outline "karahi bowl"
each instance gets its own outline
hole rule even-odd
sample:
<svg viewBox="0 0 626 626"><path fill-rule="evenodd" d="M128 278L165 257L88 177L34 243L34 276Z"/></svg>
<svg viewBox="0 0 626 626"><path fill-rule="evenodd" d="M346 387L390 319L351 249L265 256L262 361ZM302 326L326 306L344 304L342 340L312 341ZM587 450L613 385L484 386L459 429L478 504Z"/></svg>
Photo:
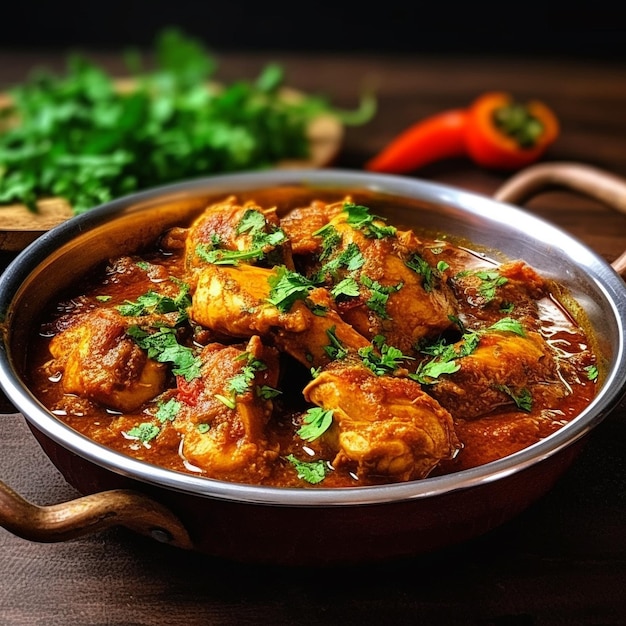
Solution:
<svg viewBox="0 0 626 626"><path fill-rule="evenodd" d="M182 548L238 561L292 565L321 565L378 561L439 550L485 533L512 518L549 491L574 460L589 434L620 401L626 388L625 322L626 318L626 286L617 268L562 230L506 201L506 193L495 199L448 186L412 178L333 169L315 170L294 169L221 175L157 188L115 200L64 222L33 242L17 256L0 278L0 311L3 331L0 353L0 384L9 401L23 414L34 436L58 470L84 497L49 509L30 506L4 484L0 490L0 523L12 532L36 541L61 541L118 524ZM581 317L595 342L601 373L596 397L576 418L549 437L501 460L455 473L402 483L340 489L281 488L231 483L173 471L137 460L108 448L78 433L48 411L29 389L27 347L40 311L59 293L78 282L90 268L114 255L132 253L153 242L166 228L186 223L210 202L234 193L237 197L272 198L280 211L290 194L307 198L311 193L339 197L357 192L371 195L377 212L395 223L468 241L498 260L523 259L562 289L575 316Z"/></svg>

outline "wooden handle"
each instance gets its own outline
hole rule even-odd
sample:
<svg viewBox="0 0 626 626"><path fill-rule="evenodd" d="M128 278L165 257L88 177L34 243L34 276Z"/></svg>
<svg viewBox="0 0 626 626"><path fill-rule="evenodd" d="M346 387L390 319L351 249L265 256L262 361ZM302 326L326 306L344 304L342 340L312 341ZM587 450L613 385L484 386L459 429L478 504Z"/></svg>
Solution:
<svg viewBox="0 0 626 626"><path fill-rule="evenodd" d="M563 162L537 164L525 169L515 175L497 191L494 196L496 200L519 205L548 188L562 187L576 191L593 198L621 212L626 213L626 181L605 171L583 164ZM626 278L626 250L611 265L622 277Z"/></svg>
<svg viewBox="0 0 626 626"><path fill-rule="evenodd" d="M37 506L27 501L0 480L0 525L14 534L28 540L42 542L59 542L98 532L114 526L123 526L164 543L191 550L192 543L186 530L178 519L166 508L145 495L129 490L111 490L78 498L65 503L48 506Z"/></svg>

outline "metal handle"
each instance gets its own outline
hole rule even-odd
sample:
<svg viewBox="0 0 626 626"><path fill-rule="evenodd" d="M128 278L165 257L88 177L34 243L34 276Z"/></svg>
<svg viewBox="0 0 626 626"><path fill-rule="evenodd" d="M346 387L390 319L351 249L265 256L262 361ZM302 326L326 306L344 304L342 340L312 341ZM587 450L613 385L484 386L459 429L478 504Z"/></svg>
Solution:
<svg viewBox="0 0 626 626"><path fill-rule="evenodd" d="M82 497L60 504L45 506L37 506L24 499L0 480L0 525L14 534L28 540L42 542L59 542L98 532L114 526L123 526L162 542L182 548L189 549L193 547L187 531L177 517L168 509L143 494L129 490L110 490Z"/></svg>
<svg viewBox="0 0 626 626"><path fill-rule="evenodd" d="M576 163L560 162L553 162L534 165L521 171L500 187L494 195L495 200L515 204L520 204L548 188L563 187L576 191L593 198L621 212L626 214L626 181L614 175L591 166ZM622 277L626 279L626 249L611 265Z"/></svg>

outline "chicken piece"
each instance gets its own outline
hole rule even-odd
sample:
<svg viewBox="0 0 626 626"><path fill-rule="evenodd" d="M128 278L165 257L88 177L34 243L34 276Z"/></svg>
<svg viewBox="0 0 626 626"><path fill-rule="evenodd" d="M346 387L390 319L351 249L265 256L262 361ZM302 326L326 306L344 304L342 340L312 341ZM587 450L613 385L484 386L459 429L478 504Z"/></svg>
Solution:
<svg viewBox="0 0 626 626"><path fill-rule="evenodd" d="M337 453L332 465L336 467L343 465L353 466L358 475L383 478L395 482L424 478L444 459L453 458L459 446L450 414L421 389L420 385L411 379L388 376L377 376L361 364L349 364L345 362L335 362L326 368L304 388L303 393L306 399L327 410L332 410L337 430Z"/></svg>
<svg viewBox="0 0 626 626"><path fill-rule="evenodd" d="M318 367L332 360L326 349L335 339L341 348L354 351L369 345L368 340L346 324L332 308L328 308L332 303L324 289L310 289L307 299L310 305L318 310L324 308L323 314L315 314L301 298L295 301L285 313L269 301L271 287L270 279L277 276L277 270L245 265L235 267L208 265L199 272L190 316L193 321L223 335L246 338L256 334L268 339L308 367Z"/></svg>
<svg viewBox="0 0 626 626"><path fill-rule="evenodd" d="M364 219L364 223L356 223L349 206L331 219L319 235L323 248L316 267L310 267L305 271L317 282L323 282L335 298L337 311L345 321L370 340L379 335L383 336L387 344L395 346L407 355L413 353L418 342L425 337L436 336L451 328L457 311L453 294L437 269L433 267L420 255L421 243L413 233L388 227L380 218Z"/></svg>
<svg viewBox="0 0 626 626"><path fill-rule="evenodd" d="M538 329L540 325L538 309L538 301L548 295L545 282L534 269L518 259L498 266L488 266L457 273L450 281L459 305L459 310L465 325L470 328L476 328L493 323L502 317L503 311L509 316L519 320L528 328Z"/></svg>
<svg viewBox="0 0 626 626"><path fill-rule="evenodd" d="M329 221L341 212L346 202L353 202L349 196L340 202L328 204L320 200L313 201L309 206L294 208L281 218L280 223L292 243L292 253L297 256L319 254L322 248L322 239L314 234L329 223Z"/></svg>
<svg viewBox="0 0 626 626"><path fill-rule="evenodd" d="M243 338L248 338L255 334L266 336L273 327L280 327L290 331L303 332L308 326L310 313L302 303L296 302L290 311L283 312L267 300L270 293L269 279L277 274L273 270L250 265L224 266L208 264L198 272L197 284L189 314L191 319L201 325L226 335Z"/></svg>
<svg viewBox="0 0 626 626"><path fill-rule="evenodd" d="M263 344L258 336L253 336L246 345L231 345L211 344L205 347L200 356L202 363L200 377L187 386L179 395L181 406L172 425L183 437L181 453L186 461L211 475L218 472L221 476L226 474L233 480L244 482L254 476L256 483L260 477L269 475L271 462L277 457L278 449L267 442L266 427L274 409L270 394L264 392L276 388L279 374L278 355L276 350ZM194 389L195 393L190 394L188 387Z"/></svg>
<svg viewBox="0 0 626 626"><path fill-rule="evenodd" d="M307 300L312 309L325 311L323 314L315 314L308 306L301 303L293 306L302 307L307 312L308 326L304 332L294 332L279 327L272 332L275 345L281 350L291 355L307 367L319 368L338 358L343 358L371 345L369 341L343 320L333 308L333 303L327 291L321 288L317 288L310 291Z"/></svg>
<svg viewBox="0 0 626 626"><path fill-rule="evenodd" d="M108 309L97 309L79 316L76 322L52 338L49 348L54 360L47 367L62 372L61 384L65 393L80 395L113 409L121 411L132 411L165 390L167 374L166 366L151 359L125 332L129 322L115 311Z"/></svg>
<svg viewBox="0 0 626 626"><path fill-rule="evenodd" d="M275 207L263 208L251 201L239 205L233 195L224 201L211 205L196 219L188 230L185 249L186 269L190 271L204 267L206 263L206 255L213 256L218 261L225 259L271 267L278 264L293 268L290 244L286 234L281 230Z"/></svg>
<svg viewBox="0 0 626 626"><path fill-rule="evenodd" d="M525 402L541 399L542 406L552 405L568 393L568 388L559 375L556 361L548 345L541 335L533 331L527 331L524 336L511 332L487 331L481 335L478 345L471 353L456 360L459 370L453 373L440 375L429 387L429 393L457 419L474 419L515 403L515 398L520 403L525 397Z"/></svg>

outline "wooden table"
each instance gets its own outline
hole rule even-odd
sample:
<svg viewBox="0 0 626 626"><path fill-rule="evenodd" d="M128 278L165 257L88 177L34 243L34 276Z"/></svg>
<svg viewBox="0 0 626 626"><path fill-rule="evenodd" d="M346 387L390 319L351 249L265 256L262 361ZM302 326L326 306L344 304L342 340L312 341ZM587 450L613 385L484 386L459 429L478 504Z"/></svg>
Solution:
<svg viewBox="0 0 626 626"><path fill-rule="evenodd" d="M382 564L324 570L299 570L240 565L166 547L120 528L60 544L33 544L0 529L0 624L12 625L79 625L322 624L344 623L524 626L551 624L625 624L626 616L626 406L623 402L594 432L572 468L547 496L513 521L465 545L439 554ZM310 92L328 93L339 107L353 108L363 87L374 86L380 106L376 118L366 126L347 128L344 145L335 166L357 169L400 130L422 117L446 108L464 106L480 92L493 89L510 91L521 98L537 97L552 105L562 121L562 133L546 159L589 163L626 177L626 66L577 61L447 57L259 55L229 54L220 58L220 75L225 80L254 75L270 59L284 64L291 85ZM0 478L37 505L61 502L76 496L40 450L20 415L0 416L2 451ZM532 200L527 208L574 234L610 262L626 248L626 217L594 201L556 190ZM462 158L435 165L411 174L490 195L507 179L506 175L481 170ZM2 53L0 57L0 89L23 78L29 68L42 62L60 68L60 57ZM122 68L119 57L94 57L116 72Z"/></svg>

